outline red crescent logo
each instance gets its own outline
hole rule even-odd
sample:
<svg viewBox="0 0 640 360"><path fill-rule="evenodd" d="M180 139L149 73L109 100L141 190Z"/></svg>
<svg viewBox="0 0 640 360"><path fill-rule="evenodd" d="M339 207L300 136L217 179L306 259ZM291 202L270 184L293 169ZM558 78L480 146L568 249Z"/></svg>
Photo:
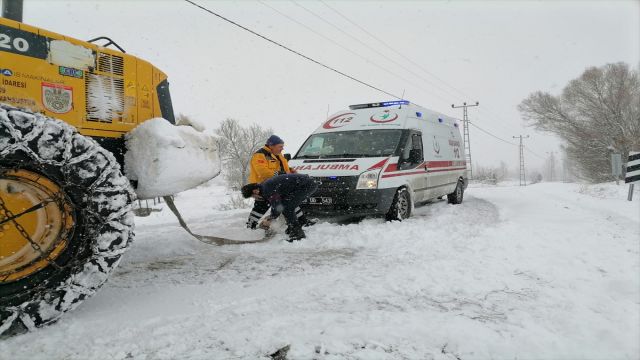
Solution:
<svg viewBox="0 0 640 360"><path fill-rule="evenodd" d="M375 123L386 123L391 122L397 119L398 118L398 114L394 112L394 116L392 118L388 119L383 119L385 118L378 120L373 118L375 117L379 115L381 114L375 114L370 117L370 121L374 122ZM389 113L389 111L385 109L385 113Z"/></svg>
<svg viewBox="0 0 640 360"><path fill-rule="evenodd" d="M345 113L333 117L329 119L324 123L322 127L325 129L333 129L341 127L346 125L350 123L353 118L355 114L356 113Z"/></svg>

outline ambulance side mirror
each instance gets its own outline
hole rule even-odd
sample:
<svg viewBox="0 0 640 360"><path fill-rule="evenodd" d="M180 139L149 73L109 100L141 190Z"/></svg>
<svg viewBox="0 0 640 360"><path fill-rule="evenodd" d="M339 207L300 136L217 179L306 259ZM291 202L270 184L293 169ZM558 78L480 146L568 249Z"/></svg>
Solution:
<svg viewBox="0 0 640 360"><path fill-rule="evenodd" d="M292 157L290 153L286 153L283 155L286 160L289 161L290 161Z"/></svg>

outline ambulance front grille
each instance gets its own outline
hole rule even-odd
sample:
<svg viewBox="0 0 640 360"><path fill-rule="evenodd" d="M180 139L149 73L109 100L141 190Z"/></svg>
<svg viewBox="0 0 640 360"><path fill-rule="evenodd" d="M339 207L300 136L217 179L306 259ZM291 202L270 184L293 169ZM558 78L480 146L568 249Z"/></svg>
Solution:
<svg viewBox="0 0 640 360"><path fill-rule="evenodd" d="M337 177L317 177L313 179L319 184L318 191L342 191L355 189L358 180L358 176L341 176Z"/></svg>

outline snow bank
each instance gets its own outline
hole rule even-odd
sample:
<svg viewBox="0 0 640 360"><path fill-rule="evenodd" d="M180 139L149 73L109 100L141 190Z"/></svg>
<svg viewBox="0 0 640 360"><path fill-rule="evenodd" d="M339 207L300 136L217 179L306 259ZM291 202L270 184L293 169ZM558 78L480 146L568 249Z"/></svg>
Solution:
<svg viewBox="0 0 640 360"><path fill-rule="evenodd" d="M640 197L626 202L627 185L598 185L623 196L604 198L581 193L581 184L543 183L526 186L469 186L463 204L454 206L443 200L416 207L412 217L400 223L368 218L360 222L337 224L323 221L305 230L309 238L291 244L284 241L283 224L277 225L280 232L271 242L233 247L213 247L194 240L179 226L170 211L157 212L136 220L136 241L102 291L54 325L20 336L0 341L0 359L111 359L118 360L181 359L200 360L207 359L268 360L276 350L290 344L287 358L328 360L383 359L483 360L490 359L640 359ZM212 184L181 193L177 201L187 221L197 233L242 236L250 209L221 211L216 208L232 194L225 186Z"/></svg>
<svg viewBox="0 0 640 360"><path fill-rule="evenodd" d="M213 178L219 174L221 169L219 154L215 138L200 132L189 126L174 126L164 119L156 118L145 122L126 135L125 173L129 178L138 182L136 192L140 199L145 199L161 196L175 194L197 186Z"/></svg>

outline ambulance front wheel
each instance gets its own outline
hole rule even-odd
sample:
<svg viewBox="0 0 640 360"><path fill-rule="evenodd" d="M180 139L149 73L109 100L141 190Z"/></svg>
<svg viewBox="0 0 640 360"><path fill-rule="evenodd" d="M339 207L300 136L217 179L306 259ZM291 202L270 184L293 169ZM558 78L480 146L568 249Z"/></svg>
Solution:
<svg viewBox="0 0 640 360"><path fill-rule="evenodd" d="M389 221L401 221L410 217L412 205L410 196L406 188L401 188L397 190L395 195L389 211L386 215L386 219Z"/></svg>
<svg viewBox="0 0 640 360"><path fill-rule="evenodd" d="M464 194L464 183L460 180L459 180L455 189L453 193L447 195L448 203L453 204L461 204L463 200Z"/></svg>

